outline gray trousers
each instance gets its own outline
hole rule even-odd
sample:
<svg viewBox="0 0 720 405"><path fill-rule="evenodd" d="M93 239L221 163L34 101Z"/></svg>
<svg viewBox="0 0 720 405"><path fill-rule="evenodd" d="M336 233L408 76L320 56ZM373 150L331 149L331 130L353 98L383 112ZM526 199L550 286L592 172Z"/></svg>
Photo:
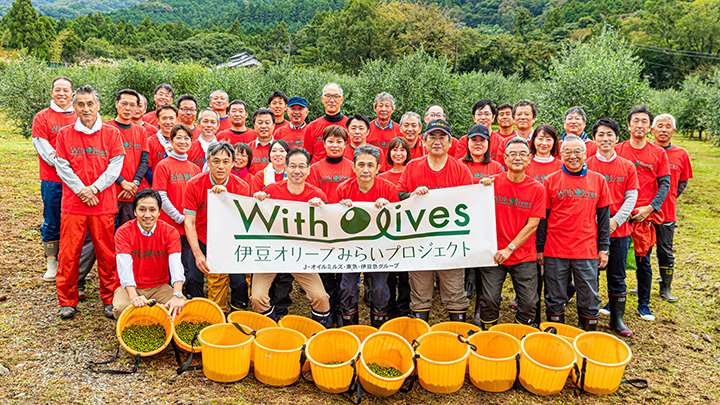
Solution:
<svg viewBox="0 0 720 405"><path fill-rule="evenodd" d="M94 247L91 240L89 230L82 248L81 255L79 259L79 281L78 283L79 287L84 287L86 283L86 279L88 275L95 263L96 259L95 254Z"/></svg>
<svg viewBox="0 0 720 405"><path fill-rule="evenodd" d="M389 288L387 282L388 272L366 272L364 276L371 279L371 287L368 293L370 303L372 306L384 308L388 306L390 295ZM343 273L340 287L340 298L342 307L348 309L356 307L358 303L359 297L358 284L360 273Z"/></svg>
<svg viewBox="0 0 720 405"><path fill-rule="evenodd" d="M503 284L508 274L510 275L516 295L518 304L516 316L516 322L523 324L531 324L535 318L536 307L539 303L539 298L537 290L538 280L537 263L533 261L506 266L501 264L496 266L480 268L480 272L482 280L482 295L480 299L481 320L488 323L498 321L500 304L502 299L501 294Z"/></svg>
<svg viewBox="0 0 720 405"><path fill-rule="evenodd" d="M409 272L409 281L411 289L411 299L410 308L413 312L431 309L436 274L438 279L441 299L446 306L448 310L459 311L466 310L469 305L469 300L466 296L464 283L465 273L464 269L452 269L448 270L426 271L413 271Z"/></svg>
<svg viewBox="0 0 720 405"><path fill-rule="evenodd" d="M599 314L599 307L601 303L598 293L598 261L586 259L566 259L546 257L544 261L545 297L546 310L549 315L557 315L564 314L566 304L568 300L567 287L571 273L574 280L577 297L577 307L578 315L590 319L597 319Z"/></svg>

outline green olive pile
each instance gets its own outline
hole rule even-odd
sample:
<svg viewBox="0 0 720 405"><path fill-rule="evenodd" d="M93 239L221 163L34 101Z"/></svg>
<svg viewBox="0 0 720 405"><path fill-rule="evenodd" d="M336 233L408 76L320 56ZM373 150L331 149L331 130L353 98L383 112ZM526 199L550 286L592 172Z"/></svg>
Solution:
<svg viewBox="0 0 720 405"><path fill-rule="evenodd" d="M368 363L367 365L370 370L375 374L381 377L388 378L394 378L401 377L402 373L396 368L391 366L387 367L380 366L376 363Z"/></svg>
<svg viewBox="0 0 720 405"><path fill-rule="evenodd" d="M148 353L154 351L163 346L166 339L165 329L161 325L156 323L157 324L143 325L131 325L124 328L121 333L121 338L127 347L139 353Z"/></svg>
<svg viewBox="0 0 720 405"><path fill-rule="evenodd" d="M175 331L179 338L184 342L189 345L190 345L196 333L197 333L206 327L212 325L212 324L206 321L192 322L187 321L183 321L175 326ZM201 345L199 341L195 340L192 345L194 347L200 347Z"/></svg>
<svg viewBox="0 0 720 405"><path fill-rule="evenodd" d="M323 364L328 365L338 365L344 363L340 361L331 361Z"/></svg>

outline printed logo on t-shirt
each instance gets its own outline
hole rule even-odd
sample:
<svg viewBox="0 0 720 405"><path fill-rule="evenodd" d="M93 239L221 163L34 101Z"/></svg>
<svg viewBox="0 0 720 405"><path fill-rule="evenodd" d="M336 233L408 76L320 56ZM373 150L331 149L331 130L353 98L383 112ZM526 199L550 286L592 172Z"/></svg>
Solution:
<svg viewBox="0 0 720 405"><path fill-rule="evenodd" d="M178 173L174 174L170 174L170 180L171 182L184 181L188 181L191 177L192 176L188 173Z"/></svg>
<svg viewBox="0 0 720 405"><path fill-rule="evenodd" d="M524 201L516 197L499 196L495 196L495 203L498 204L512 206L526 209L530 209L532 206L532 201Z"/></svg>
<svg viewBox="0 0 720 405"><path fill-rule="evenodd" d="M626 179L624 176L606 175L605 178L608 183L624 183Z"/></svg>
<svg viewBox="0 0 720 405"><path fill-rule="evenodd" d="M547 174L539 176L537 175L531 177L542 184L547 176Z"/></svg>
<svg viewBox="0 0 720 405"><path fill-rule="evenodd" d="M471 173L473 178L481 178L479 179L488 178L492 176L484 173Z"/></svg>
<svg viewBox="0 0 720 405"><path fill-rule="evenodd" d="M166 252L164 251L150 250L142 250L134 249L132 250L131 251L131 256L141 259L144 258L150 258L157 257L161 258L166 256Z"/></svg>
<svg viewBox="0 0 720 405"><path fill-rule="evenodd" d="M143 145L135 143L126 141L127 142L123 142L123 145L125 149L130 149L141 150Z"/></svg>
<svg viewBox="0 0 720 405"><path fill-rule="evenodd" d="M257 157L253 157L252 164L261 163L267 163L269 159L268 157L261 157L263 158Z"/></svg>
<svg viewBox="0 0 720 405"><path fill-rule="evenodd" d="M333 176L329 175L325 175L327 176L323 176L318 180L319 184L332 183L337 183L342 182L350 178L350 176L336 175Z"/></svg>
<svg viewBox="0 0 720 405"><path fill-rule="evenodd" d="M52 133L56 133L60 131L63 127L63 126L58 125L56 126L51 126L50 128Z"/></svg>
<svg viewBox="0 0 720 405"><path fill-rule="evenodd" d="M109 154L108 150L103 150L96 147L79 148L75 147L70 147L70 155L76 156L87 155L104 156L108 156Z"/></svg>
<svg viewBox="0 0 720 405"><path fill-rule="evenodd" d="M649 170L654 170L654 165L650 163L647 163L636 160L634 163L634 165L638 168Z"/></svg>
<svg viewBox="0 0 720 405"><path fill-rule="evenodd" d="M579 188L577 189L565 189L556 191L557 196L559 199L570 198L587 198L596 199L598 194L594 191L590 191L583 189Z"/></svg>
<svg viewBox="0 0 720 405"><path fill-rule="evenodd" d="M679 165L670 163L669 165L669 169L672 171L680 171L681 169L681 167Z"/></svg>

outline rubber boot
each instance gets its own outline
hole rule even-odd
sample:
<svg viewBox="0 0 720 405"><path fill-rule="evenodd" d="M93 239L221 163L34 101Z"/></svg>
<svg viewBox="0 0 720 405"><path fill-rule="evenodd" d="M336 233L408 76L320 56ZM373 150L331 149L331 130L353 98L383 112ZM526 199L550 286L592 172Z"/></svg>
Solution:
<svg viewBox="0 0 720 405"><path fill-rule="evenodd" d="M384 324L388 319L388 311L387 307L382 307L372 306L370 312L370 318L371 326L378 328Z"/></svg>
<svg viewBox="0 0 720 405"><path fill-rule="evenodd" d="M474 325L482 328L481 312L481 308L479 296L477 299L476 297L474 316L471 322Z"/></svg>
<svg viewBox="0 0 720 405"><path fill-rule="evenodd" d="M579 316L579 328L587 332L590 331L596 331L597 329L597 324L598 320L597 318L593 319L584 317L583 316Z"/></svg>
<svg viewBox="0 0 720 405"><path fill-rule="evenodd" d="M448 310L449 314L449 320L453 322L466 322L467 307L463 310Z"/></svg>
<svg viewBox="0 0 720 405"><path fill-rule="evenodd" d="M272 306L270 309L260 314L267 317L273 320L276 320L275 306Z"/></svg>
<svg viewBox="0 0 720 405"><path fill-rule="evenodd" d="M426 309L428 310L415 311L411 311L411 317L422 319L427 322L429 322L429 319L430 309Z"/></svg>
<svg viewBox="0 0 720 405"><path fill-rule="evenodd" d="M481 324L480 326L484 332L488 330L493 326L498 324L498 319L496 319L492 321L487 321L481 320Z"/></svg>
<svg viewBox="0 0 720 405"><path fill-rule="evenodd" d="M674 267L666 267L662 266L664 267L660 267L660 278L661 276L659 295L665 300L670 302L674 302L679 299L671 294L671 284L673 277Z"/></svg>
<svg viewBox="0 0 720 405"><path fill-rule="evenodd" d="M626 295L619 296L613 295L609 295L609 299L610 317L609 326L617 332L620 336L625 337L633 336L633 331L626 326L623 321L626 305Z"/></svg>
<svg viewBox="0 0 720 405"><path fill-rule="evenodd" d="M332 315L331 311L323 312L319 312L313 309L311 311L311 319L315 320L326 328L333 325L329 322L329 321Z"/></svg>
<svg viewBox="0 0 720 405"><path fill-rule="evenodd" d="M548 321L548 322L565 323L565 316L564 312L560 314L551 314L548 312L546 312L546 317Z"/></svg>
<svg viewBox="0 0 720 405"><path fill-rule="evenodd" d="M350 308L342 308L342 315L343 325L357 325L359 322L359 313L358 308L359 307L355 306Z"/></svg>
<svg viewBox="0 0 720 405"><path fill-rule="evenodd" d="M474 268L465 269L465 290L467 298L470 299L475 295L476 290L475 285L476 287L476 272Z"/></svg>
<svg viewBox="0 0 720 405"><path fill-rule="evenodd" d="M58 262L57 258L59 249L59 241L52 241L50 242L42 242L45 257L47 258L46 272L43 276L43 280L47 282L54 282L57 274L58 266Z"/></svg>

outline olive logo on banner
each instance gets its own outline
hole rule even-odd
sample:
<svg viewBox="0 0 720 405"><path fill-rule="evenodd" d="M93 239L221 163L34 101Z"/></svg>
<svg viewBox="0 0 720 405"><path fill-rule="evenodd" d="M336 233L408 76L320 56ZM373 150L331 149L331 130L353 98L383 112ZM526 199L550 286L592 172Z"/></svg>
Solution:
<svg viewBox="0 0 720 405"><path fill-rule="evenodd" d="M371 221L371 217L370 214L359 208L355 207L348 210L342 218L340 224L341 229L345 232L352 235L362 232L368 227Z"/></svg>

